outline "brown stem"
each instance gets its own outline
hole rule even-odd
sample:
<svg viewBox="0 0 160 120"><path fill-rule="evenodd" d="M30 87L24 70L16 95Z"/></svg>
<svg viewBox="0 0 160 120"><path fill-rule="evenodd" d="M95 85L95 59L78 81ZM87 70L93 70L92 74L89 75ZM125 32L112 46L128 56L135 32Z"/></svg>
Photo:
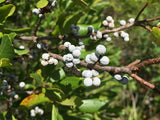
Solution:
<svg viewBox="0 0 160 120"><path fill-rule="evenodd" d="M154 59L150 59L141 63L137 65L132 68L132 71L136 71L144 67L154 64L159 64L160 62L160 58L156 58Z"/></svg>
<svg viewBox="0 0 160 120"><path fill-rule="evenodd" d="M136 18L135 21L137 21L139 17L146 7L148 6L149 2L147 2L142 9L141 9Z"/></svg>
<svg viewBox="0 0 160 120"><path fill-rule="evenodd" d="M159 93L160 93L160 90L157 88L152 84L146 81L137 75L135 74L130 74L130 76L136 80L149 88L150 88L155 91Z"/></svg>
<svg viewBox="0 0 160 120"><path fill-rule="evenodd" d="M35 27L33 35L36 36L37 36L37 31L42 19L40 18L39 18Z"/></svg>

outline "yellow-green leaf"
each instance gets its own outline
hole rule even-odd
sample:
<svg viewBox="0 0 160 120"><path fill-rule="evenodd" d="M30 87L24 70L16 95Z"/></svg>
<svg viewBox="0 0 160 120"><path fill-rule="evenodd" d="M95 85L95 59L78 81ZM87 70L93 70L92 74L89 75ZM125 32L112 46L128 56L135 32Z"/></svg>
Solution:
<svg viewBox="0 0 160 120"><path fill-rule="evenodd" d="M35 94L31 95L22 100L22 103L21 101L20 106L31 107L38 104L45 102L51 102L45 95L44 93L41 93L37 95Z"/></svg>
<svg viewBox="0 0 160 120"><path fill-rule="evenodd" d="M38 9L39 8L43 8L48 5L48 1L46 0L39 0L36 5Z"/></svg>
<svg viewBox="0 0 160 120"><path fill-rule="evenodd" d="M0 8L0 24L4 23L7 18L13 14L16 8L14 5L10 4L6 5L5 5L1 7Z"/></svg>
<svg viewBox="0 0 160 120"><path fill-rule="evenodd" d="M7 58L4 58L0 59L0 67L4 68L8 68L12 67L12 64L11 64L9 59Z"/></svg>
<svg viewBox="0 0 160 120"><path fill-rule="evenodd" d="M157 27L153 27L152 30L152 39L156 45L157 44L159 47L160 45L160 29Z"/></svg>

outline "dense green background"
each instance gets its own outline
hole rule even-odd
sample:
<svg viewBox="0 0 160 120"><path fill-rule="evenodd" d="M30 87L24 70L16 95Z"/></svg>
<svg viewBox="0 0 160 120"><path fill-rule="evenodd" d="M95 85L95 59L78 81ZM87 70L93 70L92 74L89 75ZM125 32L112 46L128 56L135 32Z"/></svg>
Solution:
<svg viewBox="0 0 160 120"><path fill-rule="evenodd" d="M32 36L32 32L37 21L38 17L32 14L32 9L36 7L37 0L8 0L8 2L0 2L0 7L10 4L12 4L11 7L15 6L15 12L11 15L0 16L0 57L2 62L5 61L5 66L0 65L0 71L4 73L0 78L1 81L6 78L15 90L19 90L18 85L19 81L23 81L28 85L24 86L26 90L32 90L38 88L36 93L40 93L46 91L46 95L50 100L44 98L44 95L39 95L38 100L33 100L29 101L30 106L24 107L19 105L24 98L28 96L27 94L19 94L20 98L18 101L13 102L12 108L7 111L7 95L0 96L0 119L4 119L5 114L8 120L11 119L11 114L13 119L17 118L19 120L25 119L27 120L34 119L38 120L42 119L49 120L109 120L152 120L156 118L160 119L159 103L160 99L159 95L131 78L127 85L122 85L114 79L110 74L101 71L99 76L103 83L98 87L90 87L88 88L83 85L83 77L73 75L69 72L64 71L64 63L60 62L58 66L54 67L52 65L45 67L41 66L40 61L42 53L46 51L36 49L36 45L31 41L23 41L18 38L23 35ZM105 29L101 26L101 22L109 15L113 17L115 21L115 26L119 28L119 21L123 19L127 20L133 16L134 19L147 0L85 0L85 2L82 0L58 0L58 8L54 9L51 13L45 14L45 19L42 21L38 31L38 36L44 36L64 34L69 34L70 24L75 24L80 26L80 34L84 35L88 26L91 25L100 30ZM94 52L97 44L102 43L108 48L106 54L110 59L110 66L124 66L137 59L159 57L160 49L156 44L152 42L151 33L140 27L133 27L133 28L126 30L130 35L130 42L124 42L121 38L114 39L110 42L98 41L92 41L88 39L84 39L84 43L86 46L86 50L82 53L81 58L85 58L88 53ZM160 68L158 65L153 65L144 69L136 73L146 80L156 85L160 88L159 80ZM160 15L160 10L159 3L153 3L148 6L140 17L141 20L158 16ZM41 42L47 42L52 52L59 54L61 52L58 48L62 41L53 39L55 40L45 40ZM34 108L37 105L44 109L45 113L43 116L38 116L35 118L30 118L30 109ZM20 45L24 45L26 49L25 51L16 51ZM7 9L10 13L11 8L2 9L0 8L0 13L4 13ZM67 40L76 45L76 40L72 39ZM49 85L42 89L42 85L47 84ZM33 59L28 58L30 55L34 55ZM156 24L159 22L154 22L150 24ZM10 58L11 63L7 62ZM82 70L85 68L78 67ZM51 100L54 102L47 102ZM1 34L3 34L3 39L1 35ZM14 33L16 33L16 38Z"/></svg>

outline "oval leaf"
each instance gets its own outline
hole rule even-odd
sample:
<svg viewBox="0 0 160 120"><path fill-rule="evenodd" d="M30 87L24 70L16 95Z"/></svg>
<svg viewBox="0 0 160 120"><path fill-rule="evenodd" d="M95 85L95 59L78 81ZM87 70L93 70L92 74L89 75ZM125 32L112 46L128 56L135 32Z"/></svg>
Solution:
<svg viewBox="0 0 160 120"><path fill-rule="evenodd" d="M31 107L38 104L45 102L51 102L47 97L46 98L44 93L41 93L37 95L35 94L31 95L22 100L22 103L21 101L20 106Z"/></svg>
<svg viewBox="0 0 160 120"><path fill-rule="evenodd" d="M38 9L39 8L43 8L48 5L48 1L46 0L41 0L39 1L38 1L36 5Z"/></svg>
<svg viewBox="0 0 160 120"><path fill-rule="evenodd" d="M97 111L103 106L105 105L105 102L103 102L97 99L89 99L87 100L83 100L83 103L79 108L80 111L85 112L93 113Z"/></svg>
<svg viewBox="0 0 160 120"><path fill-rule="evenodd" d="M156 45L160 46L160 29L157 27L153 27L152 30L152 38L155 44L158 44Z"/></svg>

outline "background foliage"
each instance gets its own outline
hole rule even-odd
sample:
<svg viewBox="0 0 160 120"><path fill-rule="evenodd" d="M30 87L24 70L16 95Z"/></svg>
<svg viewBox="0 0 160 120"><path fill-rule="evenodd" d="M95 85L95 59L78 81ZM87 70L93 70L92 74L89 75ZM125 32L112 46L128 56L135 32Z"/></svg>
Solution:
<svg viewBox="0 0 160 120"><path fill-rule="evenodd" d="M6 2L3 0L0 3L0 68L3 73L0 77L0 86L3 79L7 79L12 86L16 91L35 90L37 94L31 95L29 100L27 93L19 93L20 98L11 105L11 108L8 108L7 101L8 96L4 95L0 96L0 119L26 119L26 120L30 119L61 120L98 120L130 120L151 119L160 118L159 103L160 100L159 95L146 88L142 85L131 79L128 84L124 86L119 83L110 75L101 71L100 77L102 81L101 87L90 87L88 88L83 85L83 78L80 76L76 76L71 73L64 70L64 63L60 62L57 67L52 65L45 67L41 66L40 61L42 53L46 51L37 49L35 44L31 41L23 41L17 38L23 35L31 36L34 28L37 21L38 17L32 14L32 9L36 7L37 0L17 0L13 1L9 0ZM87 33L87 26L92 25L98 29L102 30L101 22L105 19L106 16L113 16L116 24L122 19L128 20L131 17L135 17L147 0L84 0L58 0L58 8L54 9L51 13L46 14L44 19L41 24L38 31L38 36L43 36L65 34L69 34L70 25L73 24L80 26L80 35L83 35ZM115 39L108 43L103 43L107 47L107 51L106 55L111 59L110 66L123 66L137 59L141 59L149 57L159 57L160 50L158 46L152 42L151 35L150 33L142 28L134 27L131 29L127 30L130 35L130 42L124 42L120 39ZM159 71L160 67L154 64L152 67L141 70L138 74L148 81L149 81L159 86ZM154 17L159 15L160 8L159 7L159 3L153 3L155 4L150 4L140 17L142 19ZM90 41L88 38L83 40L87 50L82 52L81 58L85 58L88 53L92 53L95 49L96 45L100 43L100 41ZM61 40L55 39L50 41L44 40L43 42L49 45L51 52L58 53L62 52L57 47L61 44ZM44 115L31 118L29 111L37 105L44 109ZM26 84L24 89L18 88L18 83L23 80ZM20 45L25 45L25 50L20 50L18 49ZM69 39L67 40L74 44L77 42L73 39ZM34 56L31 60L30 56ZM79 68L82 70L85 68Z"/></svg>

